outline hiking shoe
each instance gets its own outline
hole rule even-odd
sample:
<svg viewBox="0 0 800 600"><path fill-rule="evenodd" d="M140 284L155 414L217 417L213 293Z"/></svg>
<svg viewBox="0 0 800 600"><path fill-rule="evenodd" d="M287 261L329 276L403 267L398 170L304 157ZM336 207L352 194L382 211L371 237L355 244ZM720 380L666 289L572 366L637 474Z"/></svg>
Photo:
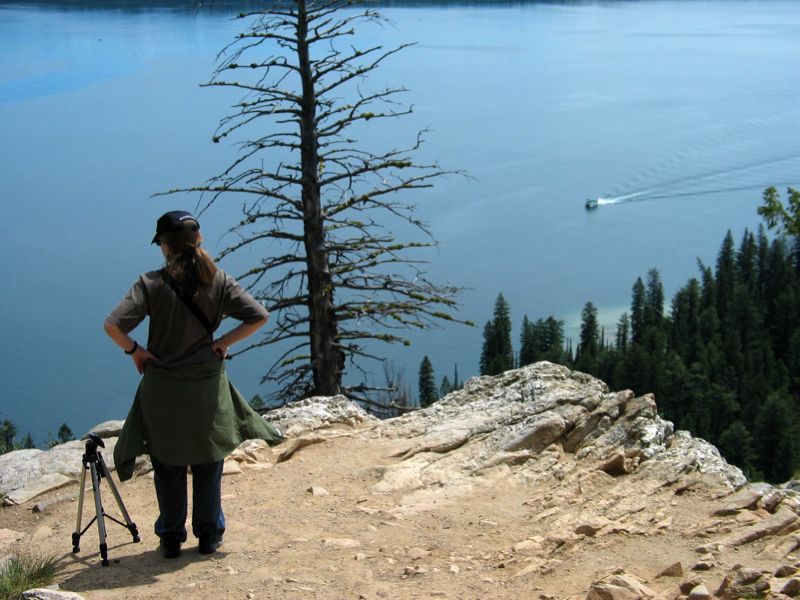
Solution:
<svg viewBox="0 0 800 600"><path fill-rule="evenodd" d="M181 555L181 544L179 540L174 537L161 537L160 548L163 558L175 558Z"/></svg>
<svg viewBox="0 0 800 600"><path fill-rule="evenodd" d="M222 537L215 534L204 534L199 537L198 551L202 554L210 554L216 552L219 546L222 542Z"/></svg>

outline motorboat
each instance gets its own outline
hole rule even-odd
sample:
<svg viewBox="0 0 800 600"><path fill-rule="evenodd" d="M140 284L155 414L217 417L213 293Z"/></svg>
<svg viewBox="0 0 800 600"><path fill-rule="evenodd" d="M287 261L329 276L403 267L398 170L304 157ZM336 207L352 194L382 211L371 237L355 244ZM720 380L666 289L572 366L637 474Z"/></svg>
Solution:
<svg viewBox="0 0 800 600"><path fill-rule="evenodd" d="M599 204L597 199L587 199L585 204L585 208L588 210L596 209L597 208Z"/></svg>

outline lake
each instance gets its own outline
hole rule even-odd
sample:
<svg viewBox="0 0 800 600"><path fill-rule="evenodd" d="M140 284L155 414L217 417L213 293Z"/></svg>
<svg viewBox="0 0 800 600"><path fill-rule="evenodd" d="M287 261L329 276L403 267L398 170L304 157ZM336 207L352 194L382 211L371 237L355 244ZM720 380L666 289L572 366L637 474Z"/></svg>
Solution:
<svg viewBox="0 0 800 600"><path fill-rule="evenodd" d="M355 40L358 45L416 43L372 74L365 86L403 85L415 112L408 118L365 130L362 144L384 149L405 144L417 129L430 128L419 160L437 160L446 169L465 170L470 177L447 177L430 190L408 195L441 244L426 256L431 278L464 287L459 315L480 324L413 333L411 346L385 350L415 392L421 356L430 355L438 380L457 366L462 377L477 374L483 327L501 290L511 305L516 345L521 317L561 317L574 338L584 302L592 299L609 329L629 303L632 282L653 266L661 271L668 297L697 271L696 258L712 264L727 229L737 237L760 222L755 212L764 186L800 185L800 89L796 61L800 53L800 14L794 1L665 1L627 2L394 4L380 10L393 24L364 29ZM198 86L210 78L216 55L243 27L224 4L200 9L171 6L0 3L0 172L3 184L0 206L0 316L4 345L0 419L10 419L42 445L66 421L77 436L99 421L124 417L139 379L130 362L102 332L103 319L139 274L162 264L159 249L149 245L157 216L172 208L195 209L196 197L150 197L167 189L200 183L223 170L235 156L232 145L210 143L215 127L237 96ZM247 397L272 391L258 382L273 354L265 351L239 357L228 367L234 381ZM210 208L201 221L209 249L225 247L224 231L239 220L238 198ZM220 264L235 276L259 257L247 253ZM584 210L586 198L605 199L595 211ZM142 326L135 335L143 343L147 334Z"/></svg>

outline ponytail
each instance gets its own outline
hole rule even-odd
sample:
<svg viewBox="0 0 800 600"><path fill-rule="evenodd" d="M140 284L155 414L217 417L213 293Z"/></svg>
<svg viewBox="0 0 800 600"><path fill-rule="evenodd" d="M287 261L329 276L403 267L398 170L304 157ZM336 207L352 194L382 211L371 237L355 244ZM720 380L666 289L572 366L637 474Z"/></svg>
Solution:
<svg viewBox="0 0 800 600"><path fill-rule="evenodd" d="M208 253L200 247L201 239L197 222L188 221L177 231L165 232L160 235L160 241L168 247L169 253L166 270L171 277L176 280L183 290L193 296L199 293L201 289L209 287L212 283L217 270L216 264Z"/></svg>

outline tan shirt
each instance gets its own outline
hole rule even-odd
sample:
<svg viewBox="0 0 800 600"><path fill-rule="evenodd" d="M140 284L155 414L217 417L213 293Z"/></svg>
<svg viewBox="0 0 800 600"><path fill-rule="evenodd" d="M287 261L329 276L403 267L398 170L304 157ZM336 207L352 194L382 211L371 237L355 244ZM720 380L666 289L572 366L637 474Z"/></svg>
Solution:
<svg viewBox="0 0 800 600"><path fill-rule="evenodd" d="M174 291L161 277L161 271L151 271L140 276L106 320L126 333L132 331L145 317L150 316L147 349L158 358L157 366L170 367L219 361L219 357L210 348L211 339L205 328ZM253 323L268 317L268 311L238 284L234 278L218 270L210 287L202 291L194 298L194 302L208 318L215 331L224 317L231 317L245 323Z"/></svg>

